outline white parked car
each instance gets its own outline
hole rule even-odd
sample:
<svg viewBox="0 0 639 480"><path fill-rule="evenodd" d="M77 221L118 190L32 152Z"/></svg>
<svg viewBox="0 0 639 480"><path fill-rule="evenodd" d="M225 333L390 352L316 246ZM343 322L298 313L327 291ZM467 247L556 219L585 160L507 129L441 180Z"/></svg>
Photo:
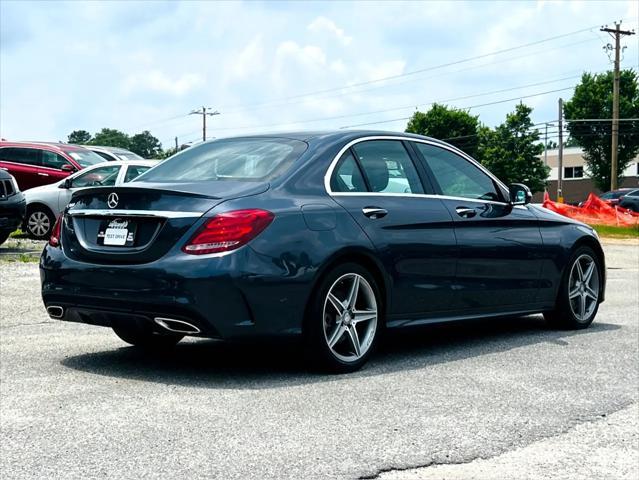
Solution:
<svg viewBox="0 0 639 480"><path fill-rule="evenodd" d="M113 161L97 164L82 170L56 183L33 188L23 192L28 206L23 228L30 236L37 239L45 239L49 237L56 218L69 202L73 193L78 189L95 186L113 186L129 182L159 162L146 160L138 161Z"/></svg>

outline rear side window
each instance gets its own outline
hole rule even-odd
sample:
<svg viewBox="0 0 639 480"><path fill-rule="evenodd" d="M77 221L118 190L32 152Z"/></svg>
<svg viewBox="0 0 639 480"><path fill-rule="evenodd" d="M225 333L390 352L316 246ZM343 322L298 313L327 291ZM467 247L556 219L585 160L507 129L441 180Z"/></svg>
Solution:
<svg viewBox="0 0 639 480"><path fill-rule="evenodd" d="M124 180L125 183L129 182L137 177L149 169L151 167L145 166L137 166L129 165L126 172Z"/></svg>
<svg viewBox="0 0 639 480"><path fill-rule="evenodd" d="M342 156L338 162L334 173L331 180L331 190L334 192L367 192L368 190L360 169L350 151L346 151Z"/></svg>
<svg viewBox="0 0 639 480"><path fill-rule="evenodd" d="M491 177L466 159L446 149L427 144L414 142L414 144L426 161L427 166L430 170L443 195L450 196L493 201L498 201L502 200Z"/></svg>
<svg viewBox="0 0 639 480"><path fill-rule="evenodd" d="M301 141L281 138L240 138L236 139L220 140L192 147L171 157L162 163L142 175L136 180L152 182L189 182L212 181L268 181L278 177L298 159L307 148L307 144Z"/></svg>
<svg viewBox="0 0 639 480"><path fill-rule="evenodd" d="M19 148L9 147L0 149L0 160L28 165L32 165L37 166L41 165L41 151L33 148Z"/></svg>
<svg viewBox="0 0 639 480"><path fill-rule="evenodd" d="M356 144L353 149L362 168L369 187L372 192L387 193L424 193L418 174L402 142L393 140L371 140Z"/></svg>

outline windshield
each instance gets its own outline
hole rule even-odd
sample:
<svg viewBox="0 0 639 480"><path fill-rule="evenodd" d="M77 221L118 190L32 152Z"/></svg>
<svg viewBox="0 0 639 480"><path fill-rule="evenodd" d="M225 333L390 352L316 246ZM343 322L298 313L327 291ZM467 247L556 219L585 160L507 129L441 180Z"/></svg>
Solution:
<svg viewBox="0 0 639 480"><path fill-rule="evenodd" d="M126 161L131 161L131 160L135 161L144 160L142 157L132 152L114 152L117 157L121 160Z"/></svg>
<svg viewBox="0 0 639 480"><path fill-rule="evenodd" d="M269 181L281 175L307 148L306 143L296 140L277 138L238 138L211 142L192 147L171 157L139 177L134 181L161 182L195 182L216 180L257 181Z"/></svg>
<svg viewBox="0 0 639 480"><path fill-rule="evenodd" d="M88 150L65 150L65 153L75 160L81 167L85 168L89 166L104 162L105 159L93 152Z"/></svg>

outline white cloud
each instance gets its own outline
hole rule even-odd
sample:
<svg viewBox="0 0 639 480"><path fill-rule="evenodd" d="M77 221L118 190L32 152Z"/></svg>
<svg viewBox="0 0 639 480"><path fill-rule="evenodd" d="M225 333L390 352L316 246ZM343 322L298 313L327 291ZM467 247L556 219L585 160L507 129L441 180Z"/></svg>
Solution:
<svg viewBox="0 0 639 480"><path fill-rule="evenodd" d="M263 70L264 66L264 43L261 35L258 35L249 43L242 50L233 62L231 66L231 71L233 76L240 79L244 79Z"/></svg>
<svg viewBox="0 0 639 480"><path fill-rule="evenodd" d="M180 75L173 79L160 70L153 70L148 72L131 74L123 80L123 88L126 93L130 93L142 91L152 91L177 96L182 96L199 87L204 84L204 79L201 75L193 73L185 73Z"/></svg>
<svg viewBox="0 0 639 480"><path fill-rule="evenodd" d="M315 33L328 32L334 35L342 44L346 46L350 45L352 41L352 37L346 35L344 30L336 25L333 21L328 18L323 16L319 16L310 23L307 28L310 31Z"/></svg>

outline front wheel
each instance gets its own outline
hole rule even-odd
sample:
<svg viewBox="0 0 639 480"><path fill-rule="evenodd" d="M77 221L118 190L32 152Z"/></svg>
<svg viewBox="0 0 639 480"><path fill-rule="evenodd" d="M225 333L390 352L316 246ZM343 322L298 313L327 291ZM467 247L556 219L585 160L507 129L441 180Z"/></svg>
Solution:
<svg viewBox="0 0 639 480"><path fill-rule="evenodd" d="M593 321L598 311L602 280L602 264L595 252L589 247L584 246L579 248L574 252L562 278L558 296L554 310L543 314L550 324L557 327L571 329L580 329L587 328Z"/></svg>
<svg viewBox="0 0 639 480"><path fill-rule="evenodd" d="M125 342L137 347L145 349L154 350L168 349L176 345L183 337L182 335L166 334L160 334L153 331L150 327L145 329L145 326L134 323L127 325L113 325L112 328L116 335Z"/></svg>
<svg viewBox="0 0 639 480"><path fill-rule="evenodd" d="M50 237L51 231L56 220L48 209L37 206L29 209L25 223L27 232L32 238L40 240L47 239Z"/></svg>
<svg viewBox="0 0 639 480"><path fill-rule="evenodd" d="M341 373L351 372L359 369L366 362L373 351L379 335L381 306L379 290L373 277L366 269L357 264L348 263L339 266L332 271L322 280L309 308L305 328L305 338L311 362L321 369Z"/></svg>

